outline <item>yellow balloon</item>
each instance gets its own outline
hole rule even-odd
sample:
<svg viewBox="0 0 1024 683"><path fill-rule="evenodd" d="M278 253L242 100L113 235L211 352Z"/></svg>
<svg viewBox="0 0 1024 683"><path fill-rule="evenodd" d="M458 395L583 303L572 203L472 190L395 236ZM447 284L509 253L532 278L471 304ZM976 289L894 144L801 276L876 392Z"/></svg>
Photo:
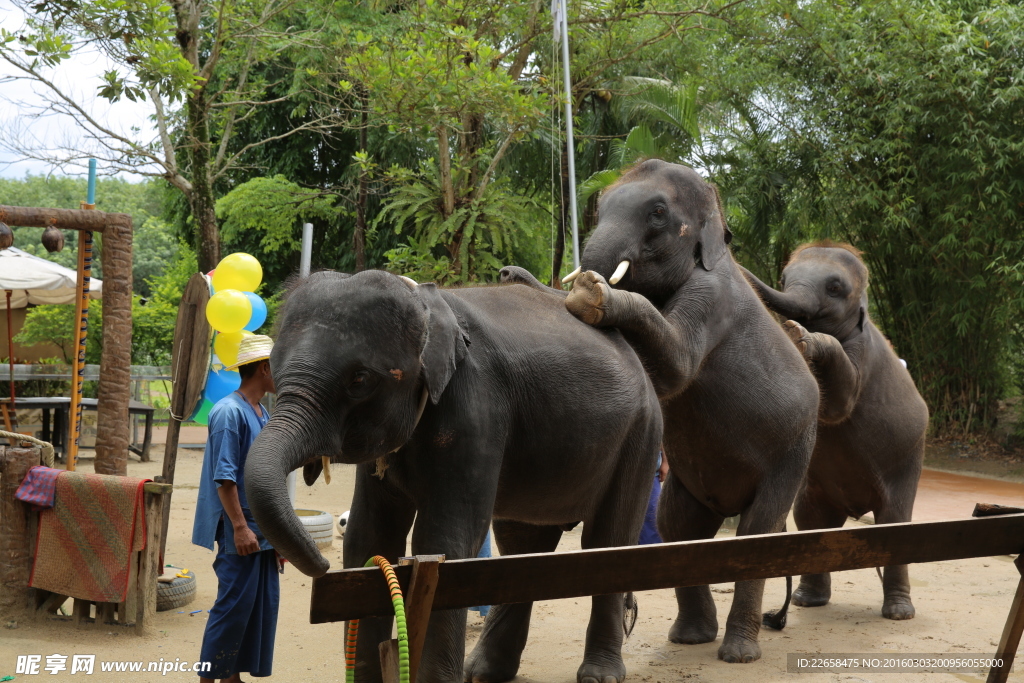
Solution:
<svg viewBox="0 0 1024 683"><path fill-rule="evenodd" d="M228 333L218 333L214 340L214 349L217 356L223 365L228 366L234 365L238 360L237 356L241 340L245 337L254 335L245 329L238 332Z"/></svg>
<svg viewBox="0 0 1024 683"><path fill-rule="evenodd" d="M211 297L206 307L206 316L212 327L219 332L226 333L236 333L241 331L252 315L252 305L243 292L233 289L227 289L218 292Z"/></svg>
<svg viewBox="0 0 1024 683"><path fill-rule="evenodd" d="M223 290L234 289L242 291L255 291L262 281L262 268L257 259L249 254L238 252L224 257L217 266L212 277L212 283L215 291L219 292Z"/></svg>

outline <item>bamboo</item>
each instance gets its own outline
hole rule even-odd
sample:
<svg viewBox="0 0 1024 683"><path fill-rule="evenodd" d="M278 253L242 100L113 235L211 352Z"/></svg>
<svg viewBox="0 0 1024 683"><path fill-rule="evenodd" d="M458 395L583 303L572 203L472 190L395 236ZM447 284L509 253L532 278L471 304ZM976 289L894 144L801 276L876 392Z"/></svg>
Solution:
<svg viewBox="0 0 1024 683"><path fill-rule="evenodd" d="M89 295L92 261L93 236L91 231L79 231L78 247L77 286L74 344L75 354L73 360L71 401L69 415L71 422L69 432L67 459L67 470L72 471L76 470L82 422L82 396L84 384L84 376L88 323ZM83 203L83 208L91 208L95 206Z"/></svg>

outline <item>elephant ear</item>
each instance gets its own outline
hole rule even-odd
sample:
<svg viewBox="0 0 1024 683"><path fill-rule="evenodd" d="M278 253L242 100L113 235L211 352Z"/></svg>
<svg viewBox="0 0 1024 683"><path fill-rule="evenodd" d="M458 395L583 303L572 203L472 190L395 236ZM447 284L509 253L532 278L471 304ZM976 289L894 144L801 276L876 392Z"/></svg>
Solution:
<svg viewBox="0 0 1024 683"><path fill-rule="evenodd" d="M731 242L732 234L726 225L720 197L717 187L709 184L711 197L708 197L708 202L711 206L701 228L696 248L696 257L706 271L710 271L728 252L727 245Z"/></svg>
<svg viewBox="0 0 1024 683"><path fill-rule="evenodd" d="M461 327L455 314L442 297L434 283L419 284L416 289L417 294L426 305L428 310L427 329L427 338L421 354L422 372L432 403L436 405L455 371L459 362L466 356L469 338Z"/></svg>

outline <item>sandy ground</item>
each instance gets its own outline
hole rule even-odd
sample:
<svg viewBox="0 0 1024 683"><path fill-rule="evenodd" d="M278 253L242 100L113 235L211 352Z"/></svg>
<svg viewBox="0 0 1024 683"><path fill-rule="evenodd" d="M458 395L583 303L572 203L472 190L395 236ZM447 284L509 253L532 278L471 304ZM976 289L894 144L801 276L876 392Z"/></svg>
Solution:
<svg viewBox="0 0 1024 683"><path fill-rule="evenodd" d="M674 645L665 637L675 615L675 598L670 590L639 593L639 620L623 651L630 681L665 683L684 679L698 681L984 681L981 674L799 674L786 672L787 653L993 653L1019 577L1009 556L913 566L911 572L917 619L897 623L880 617L881 587L873 569L834 575L832 604L819 608L791 608L788 627L782 632L762 631L763 659L747 665L721 663L715 658L732 596L732 585L713 586L720 622L719 642L693 646ZM197 575L198 597L183 610L158 613L153 634L143 637L76 627L67 623L21 623L0 631L0 677L14 674L17 655L47 654L96 654L98 661L192 661L197 659L207 614L217 592L211 553L190 543L202 451L182 449L179 453L166 561L192 569ZM282 578L282 603L272 681L329 683L344 680L342 624L310 625L308 619L310 580L290 566ZM573 683L581 657L590 600L580 599L537 603L518 681L531 683ZM968 516L975 500L1012 503L1024 500L1024 485L985 480L963 493L964 483L948 474L930 473L923 479L916 519L942 519ZM349 508L353 485L353 467L334 465L332 485L299 486L297 506L328 511L335 516ZM194 680L193 674L99 673L98 666L91 679L116 682ZM784 595L783 579L768 581L765 608L780 606ZM161 462L139 463L133 457L128 474L151 477L161 472ZM471 648L484 622L470 612L467 651ZM558 550L579 549L580 527L564 536ZM43 673L39 676L16 676L16 680L86 678L82 675ZM334 547L326 553L335 568L341 567L341 537L336 535ZM93 463L85 457L80 468L91 472ZM1024 673L1013 673L1010 680L1024 681ZM163 447L154 447L154 457L159 458Z"/></svg>

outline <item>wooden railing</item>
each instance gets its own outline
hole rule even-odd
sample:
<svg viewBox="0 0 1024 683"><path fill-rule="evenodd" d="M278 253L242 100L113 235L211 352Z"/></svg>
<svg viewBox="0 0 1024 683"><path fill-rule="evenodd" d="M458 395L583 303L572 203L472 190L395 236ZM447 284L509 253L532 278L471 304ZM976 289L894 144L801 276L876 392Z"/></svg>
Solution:
<svg viewBox="0 0 1024 683"><path fill-rule="evenodd" d="M448 561L432 556L405 559L395 570L406 597L411 659L417 663L430 611L485 605L503 604L680 587L918 563L1024 553L1024 513L1013 514L936 522L923 522L795 532L617 548ZM310 623L321 623L391 615L393 607L381 572L376 567L334 571L314 580L311 598ZM997 652L1005 665L991 669L989 682L1005 682L1024 628L1024 579L1019 583ZM393 648L382 644L382 654Z"/></svg>

